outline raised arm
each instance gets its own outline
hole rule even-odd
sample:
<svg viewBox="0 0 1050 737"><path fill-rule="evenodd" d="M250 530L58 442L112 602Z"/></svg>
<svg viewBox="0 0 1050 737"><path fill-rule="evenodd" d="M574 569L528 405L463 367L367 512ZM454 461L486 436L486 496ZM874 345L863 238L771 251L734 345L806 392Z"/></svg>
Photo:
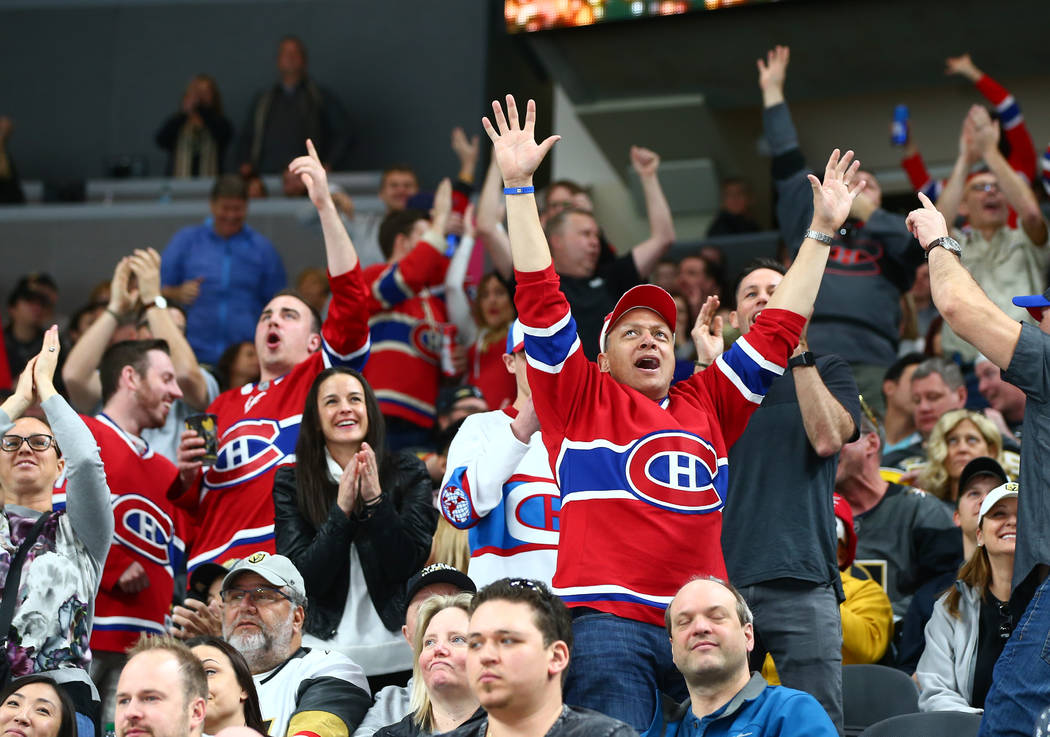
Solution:
<svg viewBox="0 0 1050 737"><path fill-rule="evenodd" d="M130 258L130 269L137 279L142 302L145 306L148 324L153 337L165 340L168 345L178 384L183 393L185 402L195 410L203 411L214 397L209 395L207 384L195 355L185 336L175 323L167 309L161 309L155 305L155 300L160 294L160 255L153 248L136 250Z"/></svg>
<svg viewBox="0 0 1050 737"><path fill-rule="evenodd" d="M654 265L665 254L675 238L675 234L670 207L660 184L657 171L660 163L659 155L648 149L632 145L630 152L631 164L639 176L643 190L650 229L650 237L632 248L632 254L637 272L646 279Z"/></svg>
<svg viewBox="0 0 1050 737"><path fill-rule="evenodd" d="M124 257L116 266L110 286L111 296L106 310L98 316L72 348L63 366L62 376L72 404L78 410L84 413L90 413L101 399L101 386L97 370L102 356L121 321L133 311L138 302L138 290L129 288L131 272L130 258Z"/></svg>
<svg viewBox="0 0 1050 737"><path fill-rule="evenodd" d="M327 180L327 175L312 141L306 140L308 155L298 157L289 164L289 170L300 177L307 189L310 200L317 209L324 238L328 271L334 277L350 271L358 264L358 256L331 197Z"/></svg>
<svg viewBox="0 0 1050 737"><path fill-rule="evenodd" d="M493 143L494 153L503 178L505 188L517 189L528 188L528 193L507 195L508 228L514 269L523 273L546 270L552 263L550 252L540 221L533 188L533 174L560 136L551 136L540 143L535 142L535 103L530 99L527 104L524 126L520 125L517 107L513 95L506 95L506 116L499 101L493 101L492 106L495 125L486 117L482 119L483 126Z"/></svg>
<svg viewBox="0 0 1050 737"><path fill-rule="evenodd" d="M53 327L45 333L42 348L33 365L33 381L36 394L56 436L66 462L67 490L67 513L77 536L84 544L101 569L109 551L113 533L113 517L110 505L110 492L97 443L87 427L77 414L56 391L53 382L60 349L57 327Z"/></svg>
<svg viewBox="0 0 1050 737"><path fill-rule="evenodd" d="M765 60L758 59L756 63L759 74L759 86L762 93L764 108L769 108L785 102L784 87L786 80L786 73L790 57L790 47L778 45L768 52Z"/></svg>
<svg viewBox="0 0 1050 737"><path fill-rule="evenodd" d="M808 175L813 197L813 215L809 231L824 235L830 241L849 214L853 202L864 186L863 180L854 182L860 161L854 161L852 150L843 155L836 148L830 156L825 170L823 182L812 174ZM793 263L774 293L766 307L785 309L808 317L812 311L831 245L811 237L805 237Z"/></svg>
<svg viewBox="0 0 1050 737"><path fill-rule="evenodd" d="M960 134L957 159L949 177L945 182L936 205L948 223L954 223L964 192L965 185L970 169L982 157L974 139L975 129L971 114L968 114L964 120Z"/></svg>
<svg viewBox="0 0 1050 737"><path fill-rule="evenodd" d="M511 279L513 269L511 261L510 244L508 236L501 226L505 213L505 209L501 191L501 175L495 155L493 155L477 202L477 216L476 233L481 239L496 271L505 279Z"/></svg>
<svg viewBox="0 0 1050 737"><path fill-rule="evenodd" d="M457 126L451 132L451 146L460 164L458 175L459 181L469 184L473 184L475 177L475 172L479 155L479 136L476 134L469 139L463 129Z"/></svg>
<svg viewBox="0 0 1050 737"><path fill-rule="evenodd" d="M975 144L988 168L996 177L1001 191L1008 204L1017 214L1022 228L1030 240L1037 245L1045 245L1048 236L1046 224L1031 187L1014 169L1002 155L998 147L1000 135L999 122L991 120L986 110L978 106L970 113L974 123L974 132Z"/></svg>
<svg viewBox="0 0 1050 737"><path fill-rule="evenodd" d="M911 212L907 219L908 227L927 253L930 267L930 277L933 300L941 315L956 334L973 345L1001 369L1007 369L1014 353L1021 330L1020 324L1009 317L992 302L954 254L941 247L930 248L930 244L936 239L949 235L944 216L925 195L920 193L919 198L924 207Z"/></svg>

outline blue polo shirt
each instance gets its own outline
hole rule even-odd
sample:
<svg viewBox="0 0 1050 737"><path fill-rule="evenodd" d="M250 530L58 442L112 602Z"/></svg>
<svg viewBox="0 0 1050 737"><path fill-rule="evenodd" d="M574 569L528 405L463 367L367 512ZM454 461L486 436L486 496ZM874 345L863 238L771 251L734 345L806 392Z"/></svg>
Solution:
<svg viewBox="0 0 1050 737"><path fill-rule="evenodd" d="M214 230L211 217L202 224L183 228L176 233L162 254L161 277L163 287L176 286L192 278L203 277L199 297L187 307L187 337L199 361L210 364L216 363L225 348L233 343L253 340L257 321L263 308L275 294L287 285L286 273L279 255L269 239L246 226L229 238L221 238Z"/></svg>

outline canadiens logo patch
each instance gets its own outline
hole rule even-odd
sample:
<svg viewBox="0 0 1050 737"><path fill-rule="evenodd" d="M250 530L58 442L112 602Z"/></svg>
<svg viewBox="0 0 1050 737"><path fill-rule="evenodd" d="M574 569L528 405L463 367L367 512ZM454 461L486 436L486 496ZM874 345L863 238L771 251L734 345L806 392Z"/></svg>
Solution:
<svg viewBox="0 0 1050 737"><path fill-rule="evenodd" d="M438 361L440 347L440 343L442 336L440 332L434 329L427 323L423 322L414 326L411 331L409 338L413 348L417 351L427 360L433 363Z"/></svg>
<svg viewBox="0 0 1050 737"><path fill-rule="evenodd" d="M712 482L717 470L717 455L712 447L698 436L684 432L658 432L642 438L631 451L626 461L626 472L629 490L643 500L656 506L671 510L697 513L714 511L722 507L723 503Z"/></svg>
<svg viewBox="0 0 1050 737"><path fill-rule="evenodd" d="M470 520L472 513L471 505L466 493L456 485L450 483L442 488L439 498L439 502L447 517L456 524L463 524Z"/></svg>
<svg viewBox="0 0 1050 737"><path fill-rule="evenodd" d="M173 527L171 518L158 506L148 498L135 494L120 495L113 507L114 523L114 537L128 547L148 559L162 565L170 565L169 545L172 539Z"/></svg>
<svg viewBox="0 0 1050 737"><path fill-rule="evenodd" d="M216 463L204 475L205 485L210 488L224 488L242 483L268 471L284 459L286 455L293 453L298 431L298 423L282 428L277 421L266 419L247 419L230 426L220 439Z"/></svg>

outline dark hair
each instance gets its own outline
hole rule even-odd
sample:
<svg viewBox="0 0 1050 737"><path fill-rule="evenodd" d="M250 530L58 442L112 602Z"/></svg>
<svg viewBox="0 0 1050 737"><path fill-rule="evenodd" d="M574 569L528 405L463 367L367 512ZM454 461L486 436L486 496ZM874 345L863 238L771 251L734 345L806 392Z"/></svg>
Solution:
<svg viewBox="0 0 1050 737"><path fill-rule="evenodd" d="M774 259L767 257L757 257L748 262L734 280L730 294L728 296L732 303L733 309L736 309L736 295L742 282L747 276L756 271L762 269L767 269L772 270L782 275L787 273L786 267L780 262Z"/></svg>
<svg viewBox="0 0 1050 737"><path fill-rule="evenodd" d="M285 288L275 294L271 299L282 296L289 296L294 298L301 302L310 311L311 317L311 331L320 334L323 322L323 320L319 312L312 306L307 301L299 291L293 288Z"/></svg>
<svg viewBox="0 0 1050 737"><path fill-rule="evenodd" d="M192 649L197 646L209 646L220 650L229 660L240 688L248 695L243 704L243 712L246 726L257 731L262 734L267 734L261 714L260 702L250 669L243 655L231 645L221 638L213 636L199 636L187 640L186 645Z"/></svg>
<svg viewBox="0 0 1050 737"><path fill-rule="evenodd" d="M903 374L905 369L909 366L922 363L927 358L919 352L911 352L897 359L886 371L882 381L889 381L898 382Z"/></svg>
<svg viewBox="0 0 1050 737"><path fill-rule="evenodd" d="M473 302L471 310L476 325L480 328L487 327L481 308L481 302L480 295L489 282L496 281L507 294L510 300L512 315L510 322L494 331L488 329L481 338L482 343L481 348L485 349L495 341L505 341L507 332L516 315L516 311L513 300L513 294L507 283L497 271L490 271L480 278L476 290L477 297Z"/></svg>
<svg viewBox="0 0 1050 737"><path fill-rule="evenodd" d="M545 235L549 241L553 234L558 234L565 227L570 217L574 215L581 215L589 218L596 223L597 221L594 214L590 211L573 206L568 206L560 210L547 221L545 228Z"/></svg>
<svg viewBox="0 0 1050 737"><path fill-rule="evenodd" d="M299 494L297 501L300 514L316 528L320 528L327 518L337 495L337 485L330 481L327 470L326 443L321 425L318 403L319 388L324 381L333 375L344 374L354 377L360 382L364 391L365 404L368 420L368 428L364 440L373 448L377 461L381 488L386 488L386 473L394 464L388 463L385 442L385 422L379 408L375 393L363 375L356 370L344 367L332 367L321 372L313 382L305 400L296 448L296 475Z"/></svg>
<svg viewBox="0 0 1050 737"><path fill-rule="evenodd" d="M24 686L37 683L47 684L53 688L57 695L60 720L57 737L76 737L77 730L75 706L69 694L52 678L46 675L38 674L31 674L11 681L0 689L0 704L4 703L11 695L18 691Z"/></svg>
<svg viewBox="0 0 1050 737"><path fill-rule="evenodd" d="M218 177L215 182L210 193L210 199L214 201L221 198L233 198L247 201L248 197L248 190L246 181L238 174L229 174Z"/></svg>
<svg viewBox="0 0 1050 737"><path fill-rule="evenodd" d="M185 321L189 318L185 308L180 303L173 301L167 301L166 308L178 311L182 316ZM136 328L148 327L148 315L146 311L142 311L136 323Z"/></svg>
<svg viewBox="0 0 1050 737"><path fill-rule="evenodd" d="M298 47L299 51L303 58L304 63L308 62L308 53L304 43L300 38L294 35L288 34L281 38L278 45L278 49L284 44L288 42L294 43Z"/></svg>
<svg viewBox="0 0 1050 737"><path fill-rule="evenodd" d="M420 210L406 208L406 209L391 212L381 222L378 233L379 245L385 259L389 259L393 252L395 240L398 235L406 236L410 234L416 222L420 220L429 220L428 214Z"/></svg>
<svg viewBox="0 0 1050 737"><path fill-rule="evenodd" d="M100 361L99 368L103 405L110 400L117 390L121 373L125 366L132 366L140 377L145 376L149 366L148 351L158 350L170 356L170 352L167 342L161 339L138 340L122 341L107 348Z"/></svg>
<svg viewBox="0 0 1050 737"><path fill-rule="evenodd" d="M252 341L240 341L229 345L223 352L215 365L214 375L222 392L230 388L231 372L232 367L237 358L241 349L245 345L253 345Z"/></svg>
<svg viewBox="0 0 1050 737"><path fill-rule="evenodd" d="M381 175L380 185L384 184L388 176L393 173L409 173L415 178L418 185L418 176L415 170L407 164L401 163L396 163L388 166L383 169Z"/></svg>
<svg viewBox="0 0 1050 737"><path fill-rule="evenodd" d="M544 191L543 196L543 210L548 209L550 193L554 190L559 188L568 190L571 196L575 196L581 194L587 194L587 190L575 181L565 179L561 179L550 183Z"/></svg>
<svg viewBox="0 0 1050 737"><path fill-rule="evenodd" d="M541 633L545 647L559 640L565 642L570 651L573 645L572 620L568 609L559 597L555 596L543 582L521 578L501 578L480 589L473 600L470 611L472 615L485 602L496 600L527 604L533 611L534 624ZM563 683L567 672L563 672Z"/></svg>

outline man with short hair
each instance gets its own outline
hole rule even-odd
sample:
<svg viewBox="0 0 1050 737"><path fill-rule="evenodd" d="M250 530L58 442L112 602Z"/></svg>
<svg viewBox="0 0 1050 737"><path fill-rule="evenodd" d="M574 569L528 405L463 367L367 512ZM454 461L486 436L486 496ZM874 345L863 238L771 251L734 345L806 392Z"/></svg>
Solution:
<svg viewBox="0 0 1050 737"><path fill-rule="evenodd" d="M936 204L946 221L953 223L958 215L965 217L970 227L964 231L953 230L952 235L961 247L961 261L998 309L1017 322L1026 318L1025 311L1010 301L1014 295L1042 292L1046 287L1046 273L1050 260L1047 225L1030 185L1010 164L999 150L1000 127L983 106L973 105L965 119L961 133L958 158ZM946 319L941 335L943 355L951 357L957 353L965 363L974 362L979 351L962 336L957 334ZM1019 227L1009 227L1010 209L1017 213ZM980 162L984 166L973 174L972 167Z"/></svg>
<svg viewBox="0 0 1050 737"><path fill-rule="evenodd" d="M468 384L451 387L443 387L439 392L435 407L436 411L436 429L440 432L471 415L487 412L489 407L482 392L478 387Z"/></svg>
<svg viewBox="0 0 1050 737"><path fill-rule="evenodd" d="M333 195L337 205L345 217L344 221L361 259L364 268L385 261L380 244L380 226L391 213L405 210L407 201L419 192L418 175L408 164L395 164L385 168L382 172L377 196L386 208L381 212L357 212L351 197L339 191Z"/></svg>
<svg viewBox="0 0 1050 737"><path fill-rule="evenodd" d="M208 680L201 662L185 644L169 636L143 636L128 652L128 660L121 672L117 690L117 704L114 725L117 737L131 737L135 735L150 735L154 737L201 737L208 697Z"/></svg>
<svg viewBox="0 0 1050 737"><path fill-rule="evenodd" d="M509 122L498 102L492 104L499 131L484 119L504 181L511 247L517 282L515 298L524 332L528 377L544 443L561 492L558 560L552 588L575 609L574 634L577 645L566 700L615 716L642 730L649 725L656 708L656 689L685 691L661 629L663 608L683 581L698 569L726 573L720 543L722 510L728 484L727 454L797 344L829 254L825 242L845 217L861 185L849 186L856 171L851 152L830 155L823 183L811 177L815 217L798 257L747 336L741 337L713 366L671 387L677 306L668 293L653 285L637 285L621 296L602 324L597 365L586 360L576 328L576 315L563 294L532 196L532 175L557 138L535 143L535 104L529 101L523 129L512 95L507 97Z"/></svg>
<svg viewBox="0 0 1050 737"><path fill-rule="evenodd" d="M684 676L690 697L680 704L664 695L661 711L643 737L676 737L689 734L722 735L756 734L765 737L834 737L839 733L819 703L807 693L782 686L770 686L760 673L750 673L748 655L754 647L754 628L752 614L741 594L724 580L711 576L688 581L676 594L666 609L665 622L675 665Z"/></svg>
<svg viewBox="0 0 1050 737"><path fill-rule="evenodd" d="M7 305L8 311L8 323L3 332L4 341L10 377L17 379L29 360L40 352L44 333L48 326L45 315L54 307L49 302L48 296L42 291L33 287L24 276L9 294Z"/></svg>
<svg viewBox="0 0 1050 737"><path fill-rule="evenodd" d="M841 448L834 489L850 504L858 539L856 555L857 564L865 568L883 587L890 598L896 616L904 616L914 591L927 580L947 570L956 570L961 553L959 539L947 509L941 501L922 492L883 479L880 473L880 439L878 428L866 416L861 418L860 437Z"/></svg>
<svg viewBox="0 0 1050 737"><path fill-rule="evenodd" d="M931 357L919 364L911 374L911 392L915 430L915 436L909 444L884 454L882 463L886 466L908 470L925 461L926 457L925 443L940 417L948 411L965 408L968 395L964 376L956 363L937 357Z"/></svg>
<svg viewBox="0 0 1050 737"><path fill-rule="evenodd" d="M522 737L564 737L583 734L611 737L633 737L636 733L629 726L603 714L565 704L562 691L573 642L571 619L568 609L543 583L521 578L503 578L490 584L479 591L472 603L468 633L467 674L470 686L487 715L450 732L457 737L485 737L489 735L513 734Z"/></svg>
<svg viewBox="0 0 1050 737"><path fill-rule="evenodd" d="M401 632L410 645L414 641L419 609L428 598L463 593L475 594L477 590L474 581L456 568L443 563L435 563L426 567L413 576L406 584L406 595L405 621ZM413 685L411 677L405 686L390 685L383 688L375 694L374 702L352 737L369 737L380 728L399 722L412 711L411 700Z"/></svg>
<svg viewBox="0 0 1050 737"><path fill-rule="evenodd" d="M104 722L112 721L114 687L127 650L141 633L165 634L165 619L172 601L176 560L182 556L185 521L179 519L167 495L177 476L177 470L168 459L157 453L140 437L144 429L163 426L173 402L182 396L166 342L157 339L116 343L104 352L99 369L103 406L99 415L82 418L98 444L112 498L114 533L95 603L95 618L90 642L93 654L90 672L103 700Z"/></svg>
<svg viewBox="0 0 1050 737"><path fill-rule="evenodd" d="M371 703L367 681L360 667L344 655L302 647L302 636L306 602L305 582L289 558L257 551L235 564L222 581L223 638L244 656L253 675L264 720L270 734L291 737L345 737L354 731Z"/></svg>
<svg viewBox="0 0 1050 737"><path fill-rule="evenodd" d="M926 359L922 354L913 352L900 357L887 369L882 382L882 397L885 410L882 423L885 440L883 456L922 440L916 432L914 405L911 387L912 376L917 366Z"/></svg>
<svg viewBox="0 0 1050 737"><path fill-rule="evenodd" d="M512 405L503 409L468 416L452 441L437 502L440 513L456 528L469 530L470 568L472 579L482 586L511 574L550 583L555 569L558 546L558 522L561 502L558 487L552 476L529 388L522 325L516 319L508 331L506 350L503 357L507 371L516 377L517 394Z"/></svg>
<svg viewBox="0 0 1050 737"><path fill-rule="evenodd" d="M1028 637L1024 633L1044 633L1050 630L1050 618L1045 604L1050 585L1046 576L1050 559L1050 507L1046 502L1046 489L1050 486L1045 455L1050 439L1047 434L1050 423L1050 394L1045 367L1050 351L1050 302L1041 294L1014 297L1015 306L1038 310L1039 326L1018 323L986 295L958 258L959 243L950 237L944 217L923 194L919 197L924 207L908 215L909 226L928 255L934 301L952 330L1004 371L1004 379L1024 390L1027 398L1023 425L1024 441L1021 450L1020 485L1035 492L1019 499L1017 539L1010 606L1016 623L1011 637L997 661L981 725L980 737L1031 735L1038 714L1050 700L1050 664L1046 663L1043 636Z"/></svg>
<svg viewBox="0 0 1050 737"><path fill-rule="evenodd" d="M247 190L243 179L236 175L225 175L217 180L211 191L210 202L211 218L203 224L185 227L174 235L162 254L161 272L162 294L155 297L154 302L163 309L168 299L182 304L187 311L187 336L199 361L214 365L228 346L234 343L251 340L255 329L255 318L267 301L286 286L286 274L280 255L268 239L245 224L248 208Z"/></svg>
<svg viewBox="0 0 1050 737"><path fill-rule="evenodd" d="M775 379L729 455L730 476L722 529L722 548L729 577L749 601L759 621L751 662L759 670L767 652L772 655L782 683L816 697L838 729L843 725L841 684L842 640L839 603L845 598L838 566L835 517L831 506L839 449L857 436L861 412L857 387L848 364L837 355L813 356L803 335L788 362L788 371ZM781 283L786 269L777 261L765 258L749 262L738 278L729 324L746 338ZM710 321L715 311L713 301L700 312L700 322ZM698 354L701 362L711 363L715 356ZM755 527L766 532L756 541Z"/></svg>
<svg viewBox="0 0 1050 737"><path fill-rule="evenodd" d="M341 170L347 166L347 157L352 141L350 125L345 111L333 93L317 84L308 75L308 59L306 46L297 36L287 35L280 39L277 51L276 64L279 80L256 95L249 109L248 117L242 128L237 153L241 174L253 173L268 174L281 173L300 153L303 140L311 139L317 148L320 159L328 169Z"/></svg>
<svg viewBox="0 0 1050 737"><path fill-rule="evenodd" d="M199 527L188 562L190 571L201 563L239 558L257 550L274 551L273 477L278 467L293 462L304 400L315 377L326 368L343 365L359 370L368 358L367 296L354 248L339 218L328 189L326 174L310 142L306 143L310 154L294 160L289 167L303 180L320 215L332 297L324 323L302 298L287 291L276 296L264 306L254 328L254 342L260 365L260 381L225 391L210 404L208 412L217 415L218 456L215 464L203 470L204 439L190 431L184 432L179 450L180 487L173 498L197 520Z"/></svg>
<svg viewBox="0 0 1050 737"><path fill-rule="evenodd" d="M761 230L752 213L754 198L749 183L744 179L732 177L723 180L720 187L720 207L718 213L706 232L707 237L753 233Z"/></svg>

